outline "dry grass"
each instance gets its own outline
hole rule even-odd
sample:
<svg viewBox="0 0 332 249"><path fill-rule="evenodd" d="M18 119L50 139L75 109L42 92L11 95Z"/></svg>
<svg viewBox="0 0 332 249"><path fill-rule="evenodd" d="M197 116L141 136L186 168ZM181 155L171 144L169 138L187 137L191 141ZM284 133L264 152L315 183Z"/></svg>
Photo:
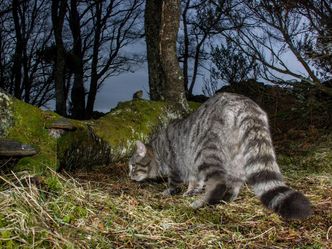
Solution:
<svg viewBox="0 0 332 249"><path fill-rule="evenodd" d="M138 184L128 179L125 165L113 165L108 168L88 173L81 172L71 176L62 176L53 172L47 177L38 180L36 184L29 178L13 175L2 180L7 182L0 193L0 248L191 248L331 248L332 240L332 183L331 176L296 174L290 172L288 180L292 186L304 192L314 204L314 215L305 221L285 221L263 208L257 199L245 186L237 202L194 210L188 207L194 197L177 196L165 198L159 193L165 188L164 184Z"/></svg>

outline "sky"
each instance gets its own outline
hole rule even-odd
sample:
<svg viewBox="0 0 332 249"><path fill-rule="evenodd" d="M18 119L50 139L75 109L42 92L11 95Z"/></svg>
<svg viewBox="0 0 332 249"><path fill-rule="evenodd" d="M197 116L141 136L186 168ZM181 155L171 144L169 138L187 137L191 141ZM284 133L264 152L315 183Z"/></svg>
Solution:
<svg viewBox="0 0 332 249"><path fill-rule="evenodd" d="M134 93L139 90L143 90L144 95L142 96L146 99L149 99L148 92L149 88L148 83L148 78L147 67L145 63L142 67L133 73L130 72L121 74L121 75L107 79L105 81L101 89L98 93L96 98L95 107L95 111L105 112L109 112L111 108L115 107L119 101L124 101L131 100Z"/></svg>
<svg viewBox="0 0 332 249"><path fill-rule="evenodd" d="M148 73L147 64L145 63L139 69L134 72L130 72L124 73L118 76L109 78L105 80L104 84L98 93L96 98L95 107L95 111L104 112L108 112L117 105L119 101L124 101L131 100L134 93L139 90L143 90L143 98L149 99L148 93L149 89L148 82ZM284 59L287 65L293 70L301 73L305 72L303 68L292 53L287 53L284 55ZM194 90L194 94L202 94L202 77L199 77Z"/></svg>

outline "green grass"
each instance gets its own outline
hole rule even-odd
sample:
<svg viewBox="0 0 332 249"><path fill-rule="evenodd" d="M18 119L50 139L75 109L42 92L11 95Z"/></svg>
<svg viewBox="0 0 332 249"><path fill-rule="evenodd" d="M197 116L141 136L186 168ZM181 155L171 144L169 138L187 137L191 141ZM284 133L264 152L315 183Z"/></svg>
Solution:
<svg viewBox="0 0 332 249"><path fill-rule="evenodd" d="M286 172L286 179L292 187L304 192L314 204L314 215L306 220L298 221L286 221L264 208L248 188L244 187L238 199L232 203L192 210L189 206L195 197L184 197L180 195L166 198L161 196L161 191L165 188L165 184L138 184L128 179L125 165L118 164L90 172L78 172L71 176L64 176L51 171L47 177L35 177L22 174L2 177L3 186L0 195L0 248L329 248L332 237L332 192L327 190L332 188L331 175L326 175Z"/></svg>

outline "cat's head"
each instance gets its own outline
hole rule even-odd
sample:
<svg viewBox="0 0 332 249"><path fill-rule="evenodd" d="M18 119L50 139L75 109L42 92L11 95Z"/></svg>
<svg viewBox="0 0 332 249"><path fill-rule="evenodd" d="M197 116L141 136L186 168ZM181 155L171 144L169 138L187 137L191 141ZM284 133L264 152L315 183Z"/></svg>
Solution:
<svg viewBox="0 0 332 249"><path fill-rule="evenodd" d="M132 180L139 181L139 182L148 179L155 179L159 177L158 172L158 164L155 157L153 150L140 141L136 141L136 149L129 161L129 176Z"/></svg>

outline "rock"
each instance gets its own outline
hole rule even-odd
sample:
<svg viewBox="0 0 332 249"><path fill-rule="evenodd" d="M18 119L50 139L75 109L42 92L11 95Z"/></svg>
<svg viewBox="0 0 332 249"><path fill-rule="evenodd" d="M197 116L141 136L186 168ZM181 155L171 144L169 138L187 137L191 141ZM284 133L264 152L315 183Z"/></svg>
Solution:
<svg viewBox="0 0 332 249"><path fill-rule="evenodd" d="M10 127L13 125L13 119L12 106L12 102L9 96L0 88L0 137L3 137L7 135L8 129Z"/></svg>
<svg viewBox="0 0 332 249"><path fill-rule="evenodd" d="M76 128L68 119L64 118L60 118L50 124L46 126L46 128L51 129L57 129L71 131L76 130Z"/></svg>
<svg viewBox="0 0 332 249"><path fill-rule="evenodd" d="M143 91L141 90L137 91L133 94L133 100L140 99L142 99L143 95Z"/></svg>
<svg viewBox="0 0 332 249"><path fill-rule="evenodd" d="M98 137L90 126L87 126L87 128L82 128L78 129L74 132L66 133L58 139L57 149L57 153L59 168L60 170L64 169L68 171L72 171L78 169L90 169L94 166L99 165L104 165L109 164L111 160L110 145L102 139Z"/></svg>
<svg viewBox="0 0 332 249"><path fill-rule="evenodd" d="M0 139L0 157L19 157L32 156L37 154L37 152L32 146L27 144L23 144L14 140Z"/></svg>
<svg viewBox="0 0 332 249"><path fill-rule="evenodd" d="M0 158L0 169L6 168L16 172L21 171L26 171L38 175L42 174L50 168L54 170L74 170L82 168L90 168L107 164L111 162L115 162L125 160L130 156L135 144L135 140L140 140L147 141L150 135L158 125L162 125L166 124L168 120L172 118L173 113L168 110L165 102L157 101L150 101L139 99L121 103L113 110L97 120L81 121L65 119L53 112L45 111L16 99L6 95L3 99L5 104L0 105L1 119L3 117L2 113L6 113L6 120L10 121L4 130L6 140L21 142L17 144L14 143L12 147L17 149L15 153L23 149L24 153L33 149L38 150L38 154L31 156L22 156L18 158L12 158L4 157ZM10 114L6 111L10 105ZM57 137L50 136L50 132ZM22 146L22 144L34 146ZM193 109L198 108L195 104Z"/></svg>
<svg viewBox="0 0 332 249"><path fill-rule="evenodd" d="M64 132L68 131L72 131L76 130L76 128L68 119L64 118L61 118L57 120L46 126L46 127L49 131L49 133L52 137L57 138L58 138L64 134Z"/></svg>
<svg viewBox="0 0 332 249"><path fill-rule="evenodd" d="M16 172L22 171L26 170L34 174L41 174L49 168L56 170L57 166L56 146L57 140L49 135L48 130L45 129L45 126L60 118L58 117L60 116L52 112L42 110L8 95L9 99L10 105L10 126L7 127L3 138L8 140L19 141L21 144L32 145L35 150L39 153L32 156L22 156L13 160L9 163L6 162L10 159L5 158L6 168ZM2 106L0 106L0 112L4 111ZM30 147L25 147L29 150L30 150ZM25 150L24 153L28 153Z"/></svg>

